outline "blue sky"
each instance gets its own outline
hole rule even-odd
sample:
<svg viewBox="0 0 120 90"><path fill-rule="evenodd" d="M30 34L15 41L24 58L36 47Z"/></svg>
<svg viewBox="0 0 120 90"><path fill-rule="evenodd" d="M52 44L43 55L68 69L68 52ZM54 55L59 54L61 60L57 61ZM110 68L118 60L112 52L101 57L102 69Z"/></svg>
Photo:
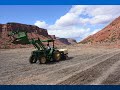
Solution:
<svg viewBox="0 0 120 90"><path fill-rule="evenodd" d="M27 24L37 25L38 27L47 29L49 34L54 35L58 36L56 37L67 38L72 38L77 40L78 41L79 41L87 37L88 36L93 34L105 27L107 25L120 15L120 6L118 5L8 5L1 5L0 8L1 13L0 14L0 23L15 22Z"/></svg>
<svg viewBox="0 0 120 90"><path fill-rule="evenodd" d="M0 7L0 11L3 11L0 14L0 23L13 22L11 21L15 22L19 22L29 24L34 24L36 20L40 20L44 21L43 20L47 22L49 24L53 24L57 18L58 19L61 16L68 12L71 7L70 5L65 5L67 6L63 5L62 6L56 5L8 5L10 6L6 5L1 5Z"/></svg>

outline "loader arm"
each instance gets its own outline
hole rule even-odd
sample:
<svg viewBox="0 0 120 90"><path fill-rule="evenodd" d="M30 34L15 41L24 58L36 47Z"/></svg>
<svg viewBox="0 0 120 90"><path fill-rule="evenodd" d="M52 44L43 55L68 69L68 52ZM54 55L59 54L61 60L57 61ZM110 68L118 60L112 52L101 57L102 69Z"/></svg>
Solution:
<svg viewBox="0 0 120 90"><path fill-rule="evenodd" d="M14 41L13 39L13 43L18 43L19 42L23 44L31 44L36 48L39 50L42 49L42 50L46 50L46 49L42 42L39 38L37 40L33 38L32 39L28 39L27 32L25 31L20 31L22 32L18 31L12 31L10 32L9 32L8 36L9 36L13 37Z"/></svg>
<svg viewBox="0 0 120 90"><path fill-rule="evenodd" d="M33 46L39 50L42 49L42 50L46 50L45 46L43 44L39 38L37 39L39 40L35 40L33 39L29 40L29 43L33 45Z"/></svg>

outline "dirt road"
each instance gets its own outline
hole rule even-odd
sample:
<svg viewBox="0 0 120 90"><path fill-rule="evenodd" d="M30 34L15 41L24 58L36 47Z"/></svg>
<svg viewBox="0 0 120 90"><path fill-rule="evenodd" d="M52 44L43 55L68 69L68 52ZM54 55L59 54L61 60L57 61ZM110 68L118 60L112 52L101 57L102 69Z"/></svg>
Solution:
<svg viewBox="0 0 120 90"><path fill-rule="evenodd" d="M67 60L63 60L59 62L53 62L46 64L41 65L37 63L38 64L29 64L29 62L28 60L32 50L34 50L30 48L22 49L1 50L0 51L0 84L4 85L5 84L9 85L14 84L21 84L19 85L27 84L31 85L35 84L44 84L51 85L55 84L64 85L68 84L71 85L88 85L113 84L120 84L120 49L112 48L114 49L101 48L103 47L97 48L89 47L85 47L81 45L76 45L78 46L71 46L67 47L69 51L69 59Z"/></svg>

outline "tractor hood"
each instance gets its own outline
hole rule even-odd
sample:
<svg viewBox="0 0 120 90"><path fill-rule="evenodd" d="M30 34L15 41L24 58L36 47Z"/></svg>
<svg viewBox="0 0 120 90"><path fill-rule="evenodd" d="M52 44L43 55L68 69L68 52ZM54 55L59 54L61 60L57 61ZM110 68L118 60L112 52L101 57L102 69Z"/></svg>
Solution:
<svg viewBox="0 0 120 90"><path fill-rule="evenodd" d="M64 52L64 54L68 54L68 49L56 49L60 51L60 52Z"/></svg>

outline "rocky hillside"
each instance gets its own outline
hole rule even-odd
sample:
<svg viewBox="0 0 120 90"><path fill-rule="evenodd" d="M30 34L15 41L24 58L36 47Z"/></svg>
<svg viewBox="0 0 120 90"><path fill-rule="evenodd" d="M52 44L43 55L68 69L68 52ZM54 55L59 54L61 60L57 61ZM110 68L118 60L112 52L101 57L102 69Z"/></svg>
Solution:
<svg viewBox="0 0 120 90"><path fill-rule="evenodd" d="M85 43L90 44L98 44L111 43L115 43L116 44L117 42L117 45L120 41L120 16L113 21L107 26L100 31L93 35L91 35L86 38L79 43L84 43L87 44Z"/></svg>
<svg viewBox="0 0 120 90"><path fill-rule="evenodd" d="M51 37L57 41L59 41L63 43L68 45L77 43L76 40L69 38L61 38L54 36L56 35L51 35Z"/></svg>
<svg viewBox="0 0 120 90"><path fill-rule="evenodd" d="M55 45L66 45L73 44L73 42L66 39L66 40L64 43L63 40L59 39L56 39L55 35L49 35L46 29L40 28L34 25L29 25L25 24L15 23L11 22L13 23L1 24L0 25L0 48L12 48L23 47L27 47L30 45L15 44L14 45L11 41L11 38L9 37L8 36L9 31L17 31L15 30L23 31L27 31L28 37L29 39L33 38L35 39L40 38L41 40L50 39L55 39L56 41L55 40Z"/></svg>

